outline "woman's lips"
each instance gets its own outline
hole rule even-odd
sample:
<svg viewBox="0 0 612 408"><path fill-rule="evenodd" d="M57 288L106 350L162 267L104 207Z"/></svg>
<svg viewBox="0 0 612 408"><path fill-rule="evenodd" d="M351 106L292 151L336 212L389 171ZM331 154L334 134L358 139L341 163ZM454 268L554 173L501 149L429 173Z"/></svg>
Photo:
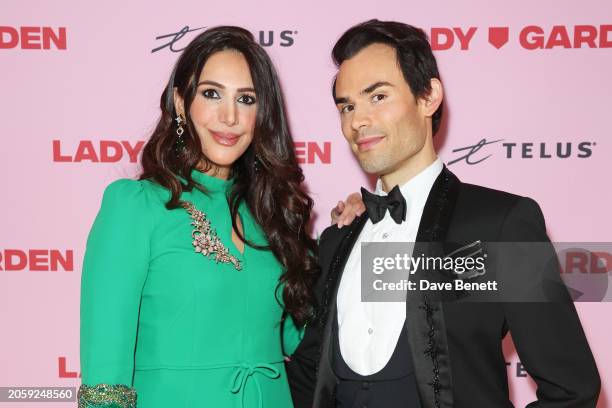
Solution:
<svg viewBox="0 0 612 408"><path fill-rule="evenodd" d="M385 137L383 136L371 136L373 137L369 137L360 139L356 142L358 149L360 152L364 152L372 149Z"/></svg>
<svg viewBox="0 0 612 408"><path fill-rule="evenodd" d="M225 146L233 146L239 141L240 137L240 135L229 133L218 132L210 131L211 134L214 140L218 143Z"/></svg>

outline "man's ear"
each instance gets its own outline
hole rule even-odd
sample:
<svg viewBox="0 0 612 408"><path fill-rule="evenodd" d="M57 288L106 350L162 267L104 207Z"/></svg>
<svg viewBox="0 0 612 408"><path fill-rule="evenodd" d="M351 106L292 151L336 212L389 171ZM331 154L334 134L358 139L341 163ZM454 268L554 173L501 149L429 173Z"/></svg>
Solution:
<svg viewBox="0 0 612 408"><path fill-rule="evenodd" d="M185 117L184 105L184 101L182 97L179 95L177 87L173 87L173 92L174 104L177 115L179 115L183 117Z"/></svg>
<svg viewBox="0 0 612 408"><path fill-rule="evenodd" d="M442 102L443 98L443 88L442 84L440 80L436 78L432 78L430 81L431 89L428 95L422 99L422 107L424 111L425 116L432 117Z"/></svg>

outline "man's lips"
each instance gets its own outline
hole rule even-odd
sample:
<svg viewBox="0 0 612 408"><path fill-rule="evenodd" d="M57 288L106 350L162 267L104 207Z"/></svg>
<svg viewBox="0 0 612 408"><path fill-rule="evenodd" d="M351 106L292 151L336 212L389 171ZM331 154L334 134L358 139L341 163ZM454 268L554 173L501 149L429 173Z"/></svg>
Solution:
<svg viewBox="0 0 612 408"><path fill-rule="evenodd" d="M356 143L359 151L364 152L373 149L375 145L377 145L383 138L384 140L384 136L370 136L368 137L360 138Z"/></svg>
<svg viewBox="0 0 612 408"><path fill-rule="evenodd" d="M236 144L239 140L240 139L240 135L231 133L223 132L218 132L210 131L211 134L214 140L218 143L225 146L232 146Z"/></svg>

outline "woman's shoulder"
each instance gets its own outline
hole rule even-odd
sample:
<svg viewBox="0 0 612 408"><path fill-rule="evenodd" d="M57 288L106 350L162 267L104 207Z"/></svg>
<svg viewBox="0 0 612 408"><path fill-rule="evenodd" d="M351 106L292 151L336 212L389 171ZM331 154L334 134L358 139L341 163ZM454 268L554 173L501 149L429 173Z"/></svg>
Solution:
<svg viewBox="0 0 612 408"><path fill-rule="evenodd" d="M104 196L117 197L125 199L140 200L151 200L156 204L159 202L166 202L170 197L169 191L164 187L154 181L147 179L142 180L123 178L114 181L107 185L104 192Z"/></svg>
<svg viewBox="0 0 612 408"><path fill-rule="evenodd" d="M120 208L126 213L149 213L163 208L169 197L167 190L155 183L148 180L138 180L123 178L114 181L107 185L104 191L102 201L102 207Z"/></svg>
<svg viewBox="0 0 612 408"><path fill-rule="evenodd" d="M133 197L142 194L144 188L143 184L141 180L137 180L125 178L121 178L111 182L106 187L104 191L104 197L116 197L114 196Z"/></svg>

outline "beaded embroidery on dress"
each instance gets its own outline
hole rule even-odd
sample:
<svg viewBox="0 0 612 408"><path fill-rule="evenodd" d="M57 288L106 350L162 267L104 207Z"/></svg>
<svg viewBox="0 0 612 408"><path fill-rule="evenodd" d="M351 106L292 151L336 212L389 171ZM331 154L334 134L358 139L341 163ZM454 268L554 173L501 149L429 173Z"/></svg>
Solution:
<svg viewBox="0 0 612 408"><path fill-rule="evenodd" d="M137 393L134 388L119 384L120 385L99 384L92 386L83 384L79 388L77 396L78 408L88 408L94 406L120 408L136 408Z"/></svg>

